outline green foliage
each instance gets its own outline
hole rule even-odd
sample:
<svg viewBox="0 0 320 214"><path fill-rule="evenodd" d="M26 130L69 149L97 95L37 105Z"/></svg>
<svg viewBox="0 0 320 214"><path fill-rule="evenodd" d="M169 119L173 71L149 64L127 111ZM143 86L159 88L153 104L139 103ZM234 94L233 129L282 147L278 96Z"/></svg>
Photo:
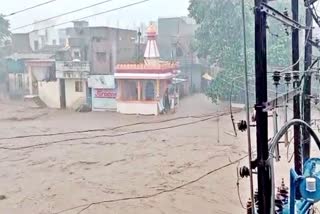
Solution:
<svg viewBox="0 0 320 214"><path fill-rule="evenodd" d="M0 43L1 45L10 37L11 33L9 30L10 24L9 26L9 21L5 19L4 19L2 15L0 15Z"/></svg>
<svg viewBox="0 0 320 214"><path fill-rule="evenodd" d="M220 99L225 99L229 97L233 79L243 75L244 69L243 44L242 19L242 9L241 0L190 0L189 15L196 20L199 25L193 46L196 50L199 56L207 59L210 63L222 68L222 72L219 73L208 90L206 94L214 102ZM268 35L268 63L272 66L285 66L290 64L291 56L290 50L291 46L291 39L286 34L283 26L278 22L269 18L267 23L271 26L269 31L280 36L274 36ZM247 45L247 49L249 72L254 68L254 14L252 9L254 5L252 0L249 1L245 0L245 6ZM243 79L238 79L234 84L234 95L244 97L244 90ZM276 5L272 5L283 11L286 5L290 5L290 1L286 0ZM287 32L291 33L290 28Z"/></svg>
<svg viewBox="0 0 320 214"><path fill-rule="evenodd" d="M5 64L3 58L6 52L5 48L2 46L4 46L6 41L10 38L11 34L11 33L9 30L9 25L10 27L8 20L4 19L2 15L0 13L0 83L4 81L5 81L6 76L5 69Z"/></svg>

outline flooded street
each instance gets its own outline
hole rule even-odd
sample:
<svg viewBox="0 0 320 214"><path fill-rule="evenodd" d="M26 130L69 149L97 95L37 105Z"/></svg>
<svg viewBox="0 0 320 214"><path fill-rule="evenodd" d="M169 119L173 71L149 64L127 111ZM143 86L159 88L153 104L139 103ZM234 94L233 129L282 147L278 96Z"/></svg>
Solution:
<svg viewBox="0 0 320 214"><path fill-rule="evenodd" d="M0 120L1 153L0 193L4 198L0 203L0 213L37 213L41 214L54 213L191 213L239 213L241 208L238 197L236 185L237 179L236 168L238 164L237 160L242 158L241 165L247 165L245 133L240 133L237 138L232 136L233 131L227 106L218 106L213 104L202 94L183 99L176 113L157 117L153 116L122 115L111 112L99 112L81 113L24 107L15 103L0 104L5 113ZM240 188L244 204L248 198L248 180L242 180ZM244 119L244 113L235 114L236 120ZM192 102L198 105L190 106Z"/></svg>

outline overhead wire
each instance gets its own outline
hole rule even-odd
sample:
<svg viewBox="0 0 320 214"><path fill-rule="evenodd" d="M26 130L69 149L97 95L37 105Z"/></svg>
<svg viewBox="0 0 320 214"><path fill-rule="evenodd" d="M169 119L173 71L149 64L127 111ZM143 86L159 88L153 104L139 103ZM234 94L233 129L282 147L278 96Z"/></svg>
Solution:
<svg viewBox="0 0 320 214"><path fill-rule="evenodd" d="M79 140L84 140L100 138L107 137L111 138L129 135L142 133L159 131L162 130L166 130L195 124L218 118L225 115L229 114L229 112L222 112L221 114L215 115L198 120L185 123L157 128L154 128L139 130L127 132L118 133L114 134L106 134L90 136L80 137L65 139L46 142L23 146L12 147L2 146L1 145L0 150L4 150L15 151L34 148L41 148L45 146L53 145L62 143L67 142ZM109 144L107 143L99 143L102 145Z"/></svg>
<svg viewBox="0 0 320 214"><path fill-rule="evenodd" d="M21 135L6 137L2 137L1 136L0 141L4 140L21 139L33 137L44 137L55 136L71 134L77 134L94 132L113 131L122 128L133 127L131 126L150 124L155 124L173 121L182 119L193 118L202 118L210 116L212 116L212 114L207 114L205 115L191 115L176 117L168 119L153 121L145 121L133 123L126 124L118 126L107 128L88 129L82 130L69 131L63 132L47 133L35 134Z"/></svg>
<svg viewBox="0 0 320 214"><path fill-rule="evenodd" d="M63 25L67 24L71 22L78 21L86 19L97 16L108 13L116 11L133 6L147 2L152 0L144 0L140 1L129 4L115 8L104 11L90 15L83 17L60 23L49 26L42 28L36 29L33 31L38 31Z"/></svg>
<svg viewBox="0 0 320 214"><path fill-rule="evenodd" d="M297 61L293 64L279 71L282 72L287 71L287 70L292 68L296 65L301 61L303 57L305 52L305 48L308 42L310 35L311 31L308 31L308 33L306 37L305 38L304 47L301 54L300 55ZM306 7L312 12L312 8L311 10L310 6ZM319 2L318 0L316 8L317 6L318 8ZM314 7L313 3L312 6Z"/></svg>
<svg viewBox="0 0 320 214"><path fill-rule="evenodd" d="M84 204L73 207L53 213L54 214L59 214L82 208L81 210L76 213L79 214L93 206L101 204L110 203L112 203L124 201L128 201L146 199L152 198L166 193L173 192L177 190L181 189L187 186L195 183L201 180L214 173L233 165L239 163L239 161L243 160L249 156L245 155L241 157L234 161L229 162L229 163L215 169L211 170L200 176L188 182L182 184L173 188L161 191L156 193L138 196L127 197L123 198L106 200L98 201L87 204Z"/></svg>
<svg viewBox="0 0 320 214"><path fill-rule="evenodd" d="M58 0L51 0L46 2L44 2L30 7L24 8L26 9L19 10L3 16L5 18L10 17L8 16L12 16L26 11L42 6L56 1Z"/></svg>
<svg viewBox="0 0 320 214"><path fill-rule="evenodd" d="M250 170L250 195L252 202L254 199L254 192L253 187L254 189L253 182L253 177L251 172L252 170L251 164L252 160L252 146L251 141L250 120L250 112L249 87L248 70L247 49L246 35L245 14L245 5L244 0L242 0L242 22L243 28L242 26L243 34L243 40L244 64L244 68L245 84L244 82L245 88L245 93L246 115L246 119L248 127L247 133L248 149L249 168ZM241 201L239 184L238 185L238 192L239 200ZM255 213L255 209L253 205L250 212ZM246 209L245 208L241 202L241 204L244 209Z"/></svg>
<svg viewBox="0 0 320 214"><path fill-rule="evenodd" d="M87 7L78 8L78 9L67 12L54 16L37 21L36 21L32 23L20 26L12 29L12 31L28 27L28 26L32 26L36 24L48 21L54 19L64 16L74 13L91 8L99 5L107 3L112 1L114 0L107 0L100 2L91 5L85 6Z"/></svg>

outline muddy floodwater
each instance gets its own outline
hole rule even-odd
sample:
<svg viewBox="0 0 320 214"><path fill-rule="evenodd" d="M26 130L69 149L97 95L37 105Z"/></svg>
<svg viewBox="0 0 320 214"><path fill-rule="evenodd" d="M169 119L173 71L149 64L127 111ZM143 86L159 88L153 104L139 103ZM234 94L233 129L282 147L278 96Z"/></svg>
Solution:
<svg viewBox="0 0 320 214"><path fill-rule="evenodd" d="M137 213L158 214L167 213L171 214L199 213L232 214L245 213L239 201L239 195L244 205L249 197L248 179L240 179L239 194L237 190L237 167L248 164L246 132L239 132L237 137L233 136L233 130L227 105L213 105L204 95L195 95L182 100L175 114L152 116L123 115L113 112L99 112L81 113L69 111L40 109L18 102L1 102L0 107L1 111L0 124L0 213L11 214L50 214L57 213L74 214L78 213L89 214L132 214ZM287 164L286 149L283 153L284 165L277 169L282 176L286 176L292 163ZM234 108L236 122L245 118L245 114Z"/></svg>

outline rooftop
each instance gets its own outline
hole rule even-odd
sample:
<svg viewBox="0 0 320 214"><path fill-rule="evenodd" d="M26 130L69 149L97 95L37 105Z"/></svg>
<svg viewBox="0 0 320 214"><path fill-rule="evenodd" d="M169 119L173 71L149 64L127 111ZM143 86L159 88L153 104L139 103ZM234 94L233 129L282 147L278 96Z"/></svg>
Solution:
<svg viewBox="0 0 320 214"><path fill-rule="evenodd" d="M36 53L15 53L11 55L6 57L6 59L13 59L15 60L20 59L49 59L51 58L55 55L53 54Z"/></svg>
<svg viewBox="0 0 320 214"><path fill-rule="evenodd" d="M167 62L161 61L160 60L158 64L149 64L141 63L137 64L131 63L133 64L118 64L116 67L117 70L122 70L120 69L126 70L130 69L131 70L145 70L143 69L152 70L157 70L170 69L174 69L178 66L176 65L178 64L174 63Z"/></svg>

